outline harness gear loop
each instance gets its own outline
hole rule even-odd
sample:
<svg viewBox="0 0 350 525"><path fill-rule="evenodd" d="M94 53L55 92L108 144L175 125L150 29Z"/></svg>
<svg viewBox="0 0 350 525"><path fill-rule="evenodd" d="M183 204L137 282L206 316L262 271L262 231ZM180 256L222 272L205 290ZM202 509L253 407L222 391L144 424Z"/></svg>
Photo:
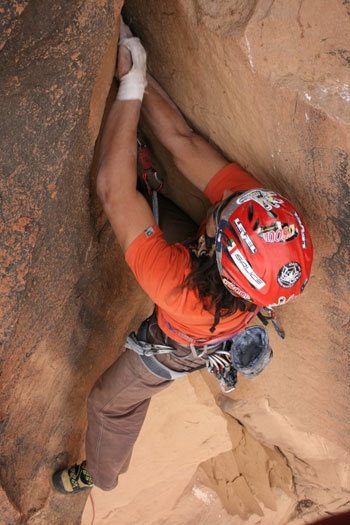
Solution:
<svg viewBox="0 0 350 525"><path fill-rule="evenodd" d="M194 358L205 358L206 355L208 350L208 345L203 345L205 346L201 347L201 351L199 352L193 343L190 343L189 347L190 345L191 352Z"/></svg>
<svg viewBox="0 0 350 525"><path fill-rule="evenodd" d="M165 379L173 379L206 367L219 381L223 393L228 393L236 387L237 381L237 372L246 377L253 378L260 374L270 363L273 353L270 346L266 330L260 326L250 326L221 345L211 353L207 355L208 346L204 347L200 354L192 343L189 349L195 352L195 357L202 359L204 363L185 372L178 372L168 367L156 359L157 354L170 354L176 357L176 348L165 344L149 343L145 341L147 326L143 323L140 328L138 334L132 333L127 337L125 347L138 353L145 366L154 374Z"/></svg>
<svg viewBox="0 0 350 525"><path fill-rule="evenodd" d="M223 393L228 393L234 390L236 386L237 382L237 373L235 369L232 364L231 355L229 351L222 349L224 350L219 350L213 354L206 356L206 362L207 370L215 375L215 377L219 380L221 389Z"/></svg>
<svg viewBox="0 0 350 525"><path fill-rule="evenodd" d="M127 336L125 347L129 349L134 351L140 355L145 356L151 356L159 354L168 354L173 352L174 348L169 346L157 344L149 343L140 340L136 337L135 333L132 333Z"/></svg>
<svg viewBox="0 0 350 525"><path fill-rule="evenodd" d="M225 345L220 349L211 354L207 355L208 348L206 345L199 354L193 343L190 347L195 358L202 358L204 363L191 371L199 370L206 367L209 372L214 374L219 381L222 392L225 393L231 392L235 387L237 382L237 374L232 364L230 351L225 350ZM155 356L161 354L175 354L175 349L170 346L152 343L148 343L142 340L138 339L135 333L131 333L126 339L125 347L137 353L143 361L145 365L151 372L160 377L167 379L173 379L184 376L187 372L177 372L173 371L155 359Z"/></svg>

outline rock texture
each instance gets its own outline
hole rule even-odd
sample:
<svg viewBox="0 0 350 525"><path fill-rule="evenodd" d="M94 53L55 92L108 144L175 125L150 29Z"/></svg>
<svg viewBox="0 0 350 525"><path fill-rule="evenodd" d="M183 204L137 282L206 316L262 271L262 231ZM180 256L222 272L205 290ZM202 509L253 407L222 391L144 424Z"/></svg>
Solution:
<svg viewBox="0 0 350 525"><path fill-rule="evenodd" d="M147 48L150 69L181 108L191 125L267 185L287 195L305 216L314 239L316 257L311 279L303 296L280 309L280 319L288 336L283 342L271 331L274 360L267 372L252 382L241 378L236 392L223 397L214 378L202 372L179 381L154 399L129 470L114 493L104 495L94 488L95 524L142 522L148 525L201 523L298 525L349 508L349 386L348 330L349 200L348 177L350 101L348 37L350 8L348 0L289 2L285 0L216 1L202 0L126 0L126 15ZM83 0L54 4L36 0L6 0L1 25L2 150L0 236L1 278L0 504L2 524L31 523L80 523L86 494L69 499L54 493L48 480L55 469L84 456L85 399L94 381L119 353L125 334L150 312L151 305L131 276L94 193L95 164L94 150L114 72L120 0ZM207 202L171 166L165 152L149 137L166 181L165 192L199 221ZM87 502L82 523L91 523L91 500Z"/></svg>
<svg viewBox="0 0 350 525"><path fill-rule="evenodd" d="M145 315L148 305L127 268L99 206L89 172L93 162L94 149L114 71L121 2L109 0L50 3L35 0L30 2L7 2L8 25L2 39L1 76L2 169L1 173L0 256L1 260L0 325L1 334L0 427L1 442L0 479L1 523L63 523L67 515L70 523L79 523L86 495L67 500L53 492L50 482L52 472L69 462L81 459L83 438L86 425L85 400L89 389L99 374L112 362L133 322L137 324ZM126 296L130 302L127 313L123 307Z"/></svg>

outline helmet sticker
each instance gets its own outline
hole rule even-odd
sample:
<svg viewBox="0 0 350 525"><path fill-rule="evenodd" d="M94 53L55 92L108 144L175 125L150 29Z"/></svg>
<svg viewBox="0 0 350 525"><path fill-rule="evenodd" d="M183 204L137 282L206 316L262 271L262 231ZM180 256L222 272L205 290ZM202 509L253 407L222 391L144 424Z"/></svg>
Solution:
<svg viewBox="0 0 350 525"><path fill-rule="evenodd" d="M262 237L265 242L270 243L276 243L290 241L298 236L298 231L294 224L290 224L277 222L267 226L263 226L259 228L258 233L260 237Z"/></svg>
<svg viewBox="0 0 350 525"><path fill-rule="evenodd" d="M242 290L236 285L226 278L224 277L222 280L225 287L235 295L236 295L243 298L245 300L250 302L251 298L247 293Z"/></svg>
<svg viewBox="0 0 350 525"><path fill-rule="evenodd" d="M257 189L253 189L255 190L248 191L238 197L237 202L238 204L242 204L249 201L249 200L253 200L259 204L260 206L264 207L267 212L272 216L275 216L271 212L273 208L279 208L284 201L280 199L276 192L269 190Z"/></svg>
<svg viewBox="0 0 350 525"><path fill-rule="evenodd" d="M302 242L302 246L305 250L306 248L306 241L305 228L298 213L294 210L293 213L295 216L299 224L300 228Z"/></svg>
<svg viewBox="0 0 350 525"><path fill-rule="evenodd" d="M252 285L259 290L265 286L266 284L254 271L249 263L244 257L243 255L237 247L233 240L230 240L231 245L226 247L231 258L239 270Z"/></svg>
<svg viewBox="0 0 350 525"><path fill-rule="evenodd" d="M277 279L279 286L286 288L290 288L294 286L296 282L300 279L301 273L301 266L296 262L290 262L282 267L279 271Z"/></svg>
<svg viewBox="0 0 350 525"><path fill-rule="evenodd" d="M304 282L301 287L300 292L301 293L304 291L305 287L307 284L309 280L308 277Z"/></svg>
<svg viewBox="0 0 350 525"><path fill-rule="evenodd" d="M285 304L295 297L295 295L293 294L288 298L287 298L283 296L279 297L277 303L270 304L267 308L274 307L280 306Z"/></svg>
<svg viewBox="0 0 350 525"><path fill-rule="evenodd" d="M256 253L257 249L252 240L246 231L244 227L239 218L238 218L234 220L234 223L240 235L240 236L247 246L252 254Z"/></svg>

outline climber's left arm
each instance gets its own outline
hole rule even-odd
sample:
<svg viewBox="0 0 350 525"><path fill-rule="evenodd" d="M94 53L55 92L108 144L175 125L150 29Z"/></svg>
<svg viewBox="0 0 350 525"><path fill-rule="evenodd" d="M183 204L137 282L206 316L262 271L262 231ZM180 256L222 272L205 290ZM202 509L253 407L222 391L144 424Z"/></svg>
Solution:
<svg viewBox="0 0 350 525"><path fill-rule="evenodd" d="M203 192L213 177L229 163L217 149L191 129L174 103L153 77L147 74L147 88L143 100L141 114L144 123L171 155L175 165L182 174L193 184Z"/></svg>

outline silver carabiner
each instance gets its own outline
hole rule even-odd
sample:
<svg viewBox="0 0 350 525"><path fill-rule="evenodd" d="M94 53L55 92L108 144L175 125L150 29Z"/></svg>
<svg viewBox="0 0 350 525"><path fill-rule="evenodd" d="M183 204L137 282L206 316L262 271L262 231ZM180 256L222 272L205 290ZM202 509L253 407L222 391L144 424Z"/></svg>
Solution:
<svg viewBox="0 0 350 525"><path fill-rule="evenodd" d="M226 394L234 390L235 390L236 386L230 388L226 388L225 380L221 379L220 382L221 391L225 394Z"/></svg>

